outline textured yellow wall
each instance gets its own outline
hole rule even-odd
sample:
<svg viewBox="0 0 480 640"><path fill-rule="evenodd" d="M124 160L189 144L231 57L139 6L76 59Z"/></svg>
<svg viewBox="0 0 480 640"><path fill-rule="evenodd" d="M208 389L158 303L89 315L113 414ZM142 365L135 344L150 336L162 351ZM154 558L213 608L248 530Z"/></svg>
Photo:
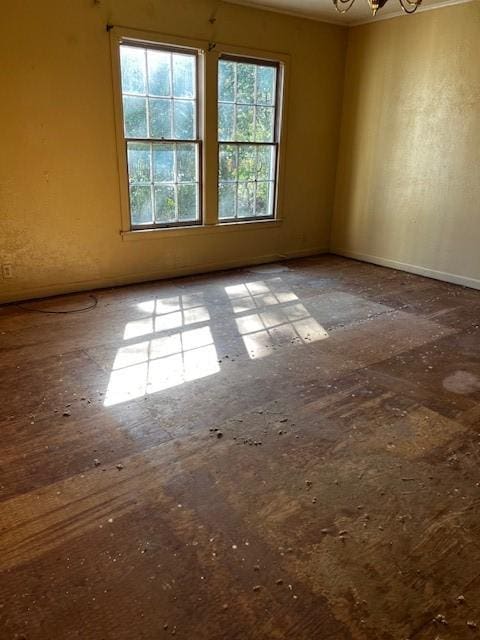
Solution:
<svg viewBox="0 0 480 640"><path fill-rule="evenodd" d="M0 261L13 263L14 279L0 281L0 301L149 278L218 266L245 263L279 255L313 251L327 247L332 210L347 31L338 27L221 3L214 28L208 21L216 0L70 0L22 0L2 3L0 26L0 58L1 78L0 121L2 129L0 163ZM121 227L109 42L105 27L107 21L118 25L207 40L212 37L225 43L288 53L291 57L284 195L284 223L277 228L243 227L237 231L175 237L157 234L154 239L123 241L118 233Z"/></svg>
<svg viewBox="0 0 480 640"><path fill-rule="evenodd" d="M387 264L402 263L435 276L480 287L480 2L475 2L379 22L350 29L349 34L341 140L332 241L332 248L356 256L387 260Z"/></svg>

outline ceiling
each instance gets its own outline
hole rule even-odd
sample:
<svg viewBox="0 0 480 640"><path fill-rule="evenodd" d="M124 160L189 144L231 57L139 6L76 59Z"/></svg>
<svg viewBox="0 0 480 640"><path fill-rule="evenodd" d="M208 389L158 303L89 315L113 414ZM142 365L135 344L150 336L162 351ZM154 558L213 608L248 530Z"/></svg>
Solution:
<svg viewBox="0 0 480 640"><path fill-rule="evenodd" d="M386 6L378 12L377 16L373 19L367 0L356 0L354 5L348 13L341 15L336 12L331 0L225 0L236 4L240 4L262 8L328 22L343 24L355 24L383 19L399 15L403 15L398 0L388 0ZM470 0L424 0L420 11L468 1Z"/></svg>

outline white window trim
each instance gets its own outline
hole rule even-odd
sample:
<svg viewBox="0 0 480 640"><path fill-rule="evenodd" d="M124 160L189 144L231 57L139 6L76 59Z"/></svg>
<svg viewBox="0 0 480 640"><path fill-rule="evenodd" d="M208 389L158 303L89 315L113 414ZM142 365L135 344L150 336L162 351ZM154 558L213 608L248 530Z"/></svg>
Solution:
<svg viewBox="0 0 480 640"><path fill-rule="evenodd" d="M120 236L126 241L159 238L166 236L202 235L207 234L251 230L252 226L256 228L268 229L282 224L285 181L286 99L288 88L290 58L288 54L219 43L212 44L207 41L114 26L110 30L110 38L119 187L121 216L120 223ZM120 44L128 39L147 44L154 43L198 50L199 78L198 94L199 106L199 136L202 140L202 179L201 191L203 218L200 225L143 229L131 229L128 174L125 146L120 65ZM275 217L257 220L224 222L218 221L218 169L217 112L218 97L217 86L218 60L222 54L250 57L257 60L269 60L281 63L282 78L279 86L278 109L279 134Z"/></svg>

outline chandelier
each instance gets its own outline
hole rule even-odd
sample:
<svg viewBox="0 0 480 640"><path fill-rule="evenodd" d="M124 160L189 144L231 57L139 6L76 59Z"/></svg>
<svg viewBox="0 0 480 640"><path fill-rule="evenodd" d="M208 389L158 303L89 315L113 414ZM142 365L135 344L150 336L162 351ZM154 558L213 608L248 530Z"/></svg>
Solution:
<svg viewBox="0 0 480 640"><path fill-rule="evenodd" d="M422 0L399 0L399 3L403 11L408 14L414 13L421 4ZM337 11L342 14L347 12L352 7L356 0L332 0ZM382 8L386 4L387 0L367 0L374 17L378 10Z"/></svg>

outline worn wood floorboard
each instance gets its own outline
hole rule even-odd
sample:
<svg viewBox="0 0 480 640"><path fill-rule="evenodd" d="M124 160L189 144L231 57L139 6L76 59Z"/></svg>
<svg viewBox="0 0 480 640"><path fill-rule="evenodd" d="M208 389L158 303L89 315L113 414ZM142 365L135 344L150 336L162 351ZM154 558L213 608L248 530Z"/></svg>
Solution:
<svg viewBox="0 0 480 640"><path fill-rule="evenodd" d="M274 265L100 291L95 310L69 315L38 314L11 306L0 308L0 413L2 442L0 457L0 638L32 640L155 640L173 636L190 640L448 640L480 637L480 292L333 256L325 256ZM83 294L27 304L31 308L73 309L88 301Z"/></svg>

